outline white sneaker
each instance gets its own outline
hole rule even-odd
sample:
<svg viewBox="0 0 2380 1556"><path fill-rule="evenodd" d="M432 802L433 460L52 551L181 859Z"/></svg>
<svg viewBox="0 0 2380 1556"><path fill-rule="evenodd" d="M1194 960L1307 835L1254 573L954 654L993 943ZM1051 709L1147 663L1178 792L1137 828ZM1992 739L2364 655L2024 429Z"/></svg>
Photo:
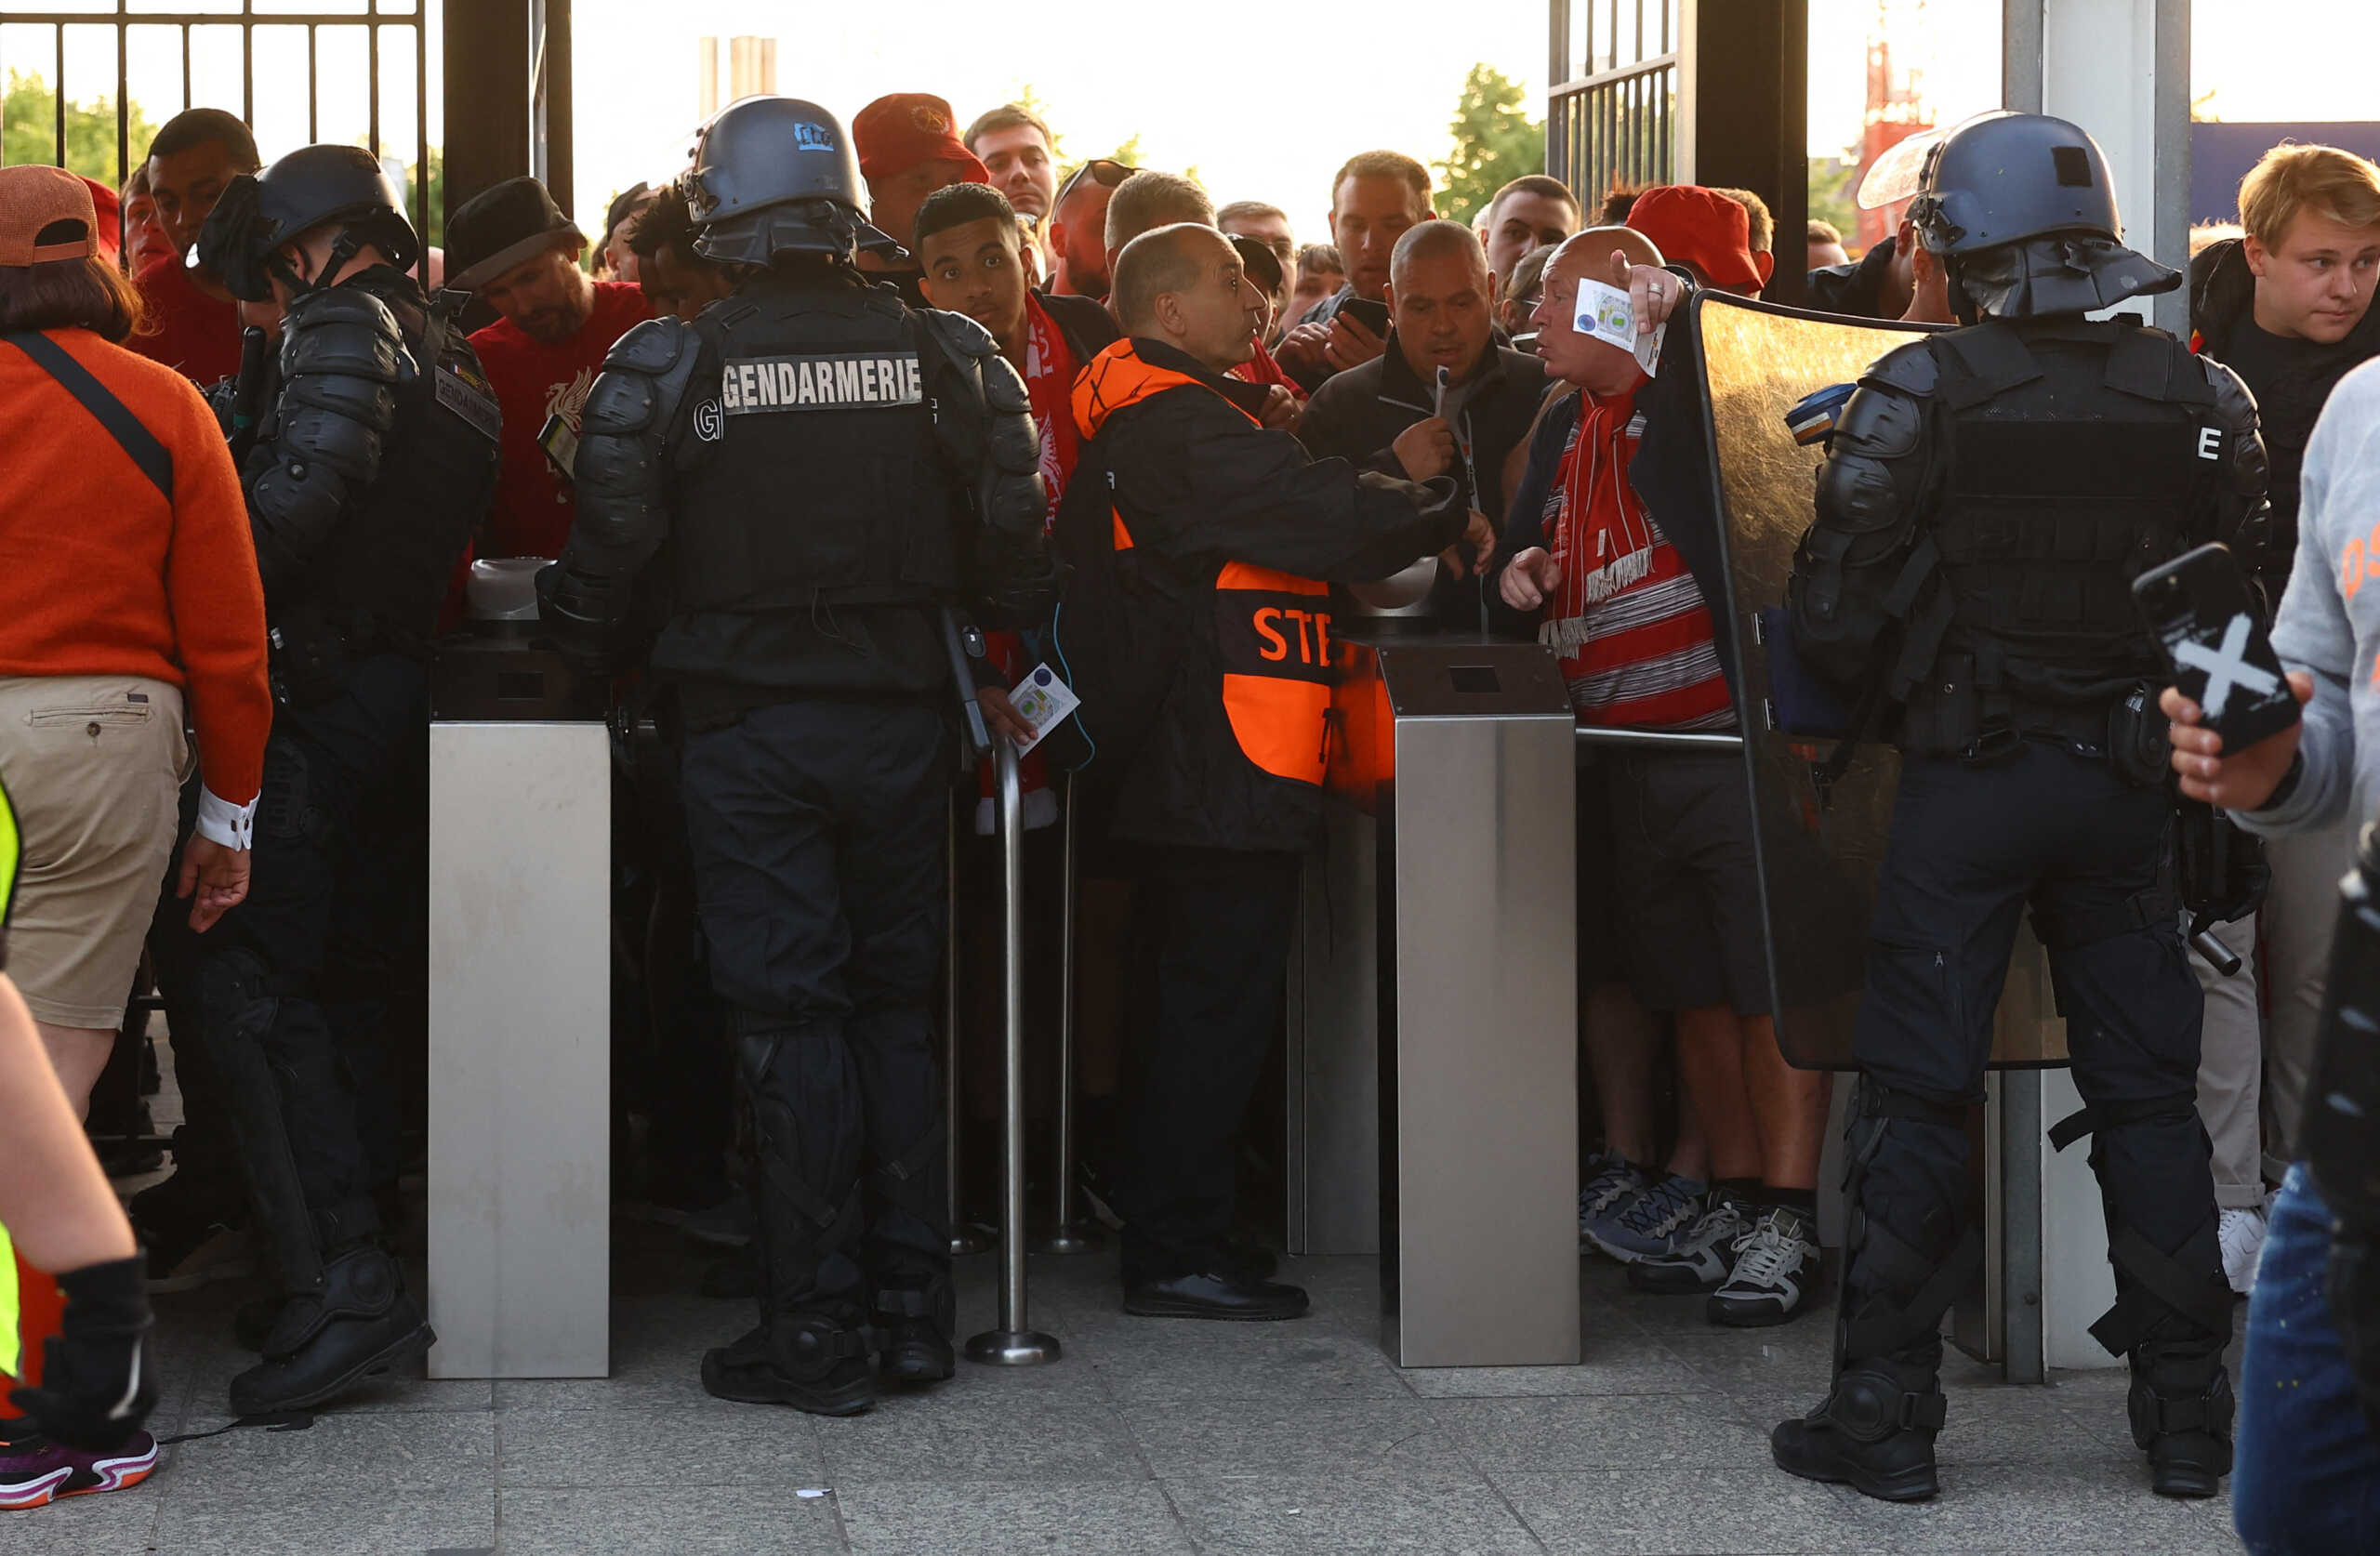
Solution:
<svg viewBox="0 0 2380 1556"><path fill-rule="evenodd" d="M1822 1257L1814 1224L1794 1210L1772 1207L1734 1244L1735 1264L1727 1279L1709 1299L1708 1318L1714 1325L1740 1327L1781 1325L1795 1316L1817 1282Z"/></svg>
<svg viewBox="0 0 2380 1556"><path fill-rule="evenodd" d="M2240 1295L2247 1295L2253 1287L2268 1224L2265 1211L2250 1208L2225 1208L2220 1211L2218 1234L2225 1274L2231 1288Z"/></svg>

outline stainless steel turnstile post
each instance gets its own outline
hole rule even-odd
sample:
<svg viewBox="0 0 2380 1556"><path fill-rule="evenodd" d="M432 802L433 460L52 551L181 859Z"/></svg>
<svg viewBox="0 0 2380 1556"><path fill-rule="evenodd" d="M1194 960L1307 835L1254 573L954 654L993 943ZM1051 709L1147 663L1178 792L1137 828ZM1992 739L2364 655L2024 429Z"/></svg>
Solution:
<svg viewBox="0 0 2380 1556"><path fill-rule="evenodd" d="M967 804L964 787L955 793L948 808L945 862L945 911L944 959L944 1083L945 1094L945 1194L951 1255L955 1258L982 1254L994 1244L990 1230L966 1220L960 1190L960 1164L963 1113L960 1081L961 972L959 947L959 849L963 834L959 818Z"/></svg>
<svg viewBox="0 0 2380 1556"><path fill-rule="evenodd" d="M609 1372L611 1195L610 1053L611 760L608 731L602 721L440 721L430 727L428 1308L439 1338L427 1358L429 1377L443 1378L603 1377Z"/></svg>
<svg viewBox="0 0 2380 1556"><path fill-rule="evenodd" d="M1056 1190L1052 1219L1049 1231L1031 1245L1034 1252L1064 1256L1095 1253L1105 1242L1096 1226L1078 1220L1076 1213L1078 1142L1076 1130L1077 978L1078 878L1078 830L1077 780L1069 774L1062 789L1063 834L1059 1044L1056 1075Z"/></svg>
<svg viewBox="0 0 2380 1556"><path fill-rule="evenodd" d="M995 737L998 826L1003 874L1002 921L1004 1014L1003 1179L1000 1236L1002 1269L998 1328L972 1336L964 1348L971 1361L998 1365L1030 1365L1058 1360L1063 1352L1056 1338L1028 1327L1025 1186L1025 1113L1024 1048L1023 861L1024 825L1021 785L1015 746L1004 736Z"/></svg>

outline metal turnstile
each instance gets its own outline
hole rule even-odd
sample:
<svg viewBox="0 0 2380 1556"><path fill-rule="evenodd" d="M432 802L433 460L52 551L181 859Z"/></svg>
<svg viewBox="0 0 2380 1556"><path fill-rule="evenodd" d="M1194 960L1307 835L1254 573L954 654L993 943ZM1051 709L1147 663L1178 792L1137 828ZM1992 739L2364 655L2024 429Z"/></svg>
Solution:
<svg viewBox="0 0 2380 1556"><path fill-rule="evenodd" d="M562 668L547 654L467 644L443 666L438 712L430 732L428 1307L439 1338L427 1358L430 1378L599 1378L609 1373L610 1215L610 931L611 753L604 723L573 718Z"/></svg>
<svg viewBox="0 0 2380 1556"><path fill-rule="evenodd" d="M1308 869L1291 999L1289 1242L1293 1252L1380 1254L1386 1351L1399 1365L1565 1365L1581 1357L1577 1230L1574 721L1553 656L1541 647L1462 638L1360 640L1361 624L1343 624L1351 663L1336 693L1329 851Z"/></svg>

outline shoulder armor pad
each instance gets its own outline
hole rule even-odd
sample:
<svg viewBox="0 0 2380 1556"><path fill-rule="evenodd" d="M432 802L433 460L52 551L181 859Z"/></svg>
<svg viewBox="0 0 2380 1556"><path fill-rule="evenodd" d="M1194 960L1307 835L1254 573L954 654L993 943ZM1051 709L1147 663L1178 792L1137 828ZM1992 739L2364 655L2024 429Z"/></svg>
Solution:
<svg viewBox="0 0 2380 1556"><path fill-rule="evenodd" d="M977 360L998 355L998 344L981 324L966 315L944 310L928 309L914 310L945 349L957 355Z"/></svg>
<svg viewBox="0 0 2380 1556"><path fill-rule="evenodd" d="M2257 427L2258 408L2252 392L2233 369L2214 358L2202 356L2197 359L2213 391L2215 418L2228 429L2244 429Z"/></svg>
<svg viewBox="0 0 2380 1556"><path fill-rule="evenodd" d="M1938 367L1930 340L1921 339L1895 348L1872 363L1861 377L1860 383L1880 385L1913 397L1927 398L1935 393L1938 378Z"/></svg>
<svg viewBox="0 0 2380 1556"><path fill-rule="evenodd" d="M980 374L985 404L995 413L1011 415L1030 414L1031 409L1029 391L1013 365L996 352L980 363Z"/></svg>
<svg viewBox="0 0 2380 1556"><path fill-rule="evenodd" d="M692 330L676 317L666 315L640 322L620 337L606 354L602 366L605 372L619 370L656 376L668 373L684 356L696 349L697 341Z"/></svg>
<svg viewBox="0 0 2380 1556"><path fill-rule="evenodd" d="M284 314L284 332L311 330L337 323L358 324L397 339L401 336L394 315L384 302L361 287L341 285L316 289L292 300Z"/></svg>

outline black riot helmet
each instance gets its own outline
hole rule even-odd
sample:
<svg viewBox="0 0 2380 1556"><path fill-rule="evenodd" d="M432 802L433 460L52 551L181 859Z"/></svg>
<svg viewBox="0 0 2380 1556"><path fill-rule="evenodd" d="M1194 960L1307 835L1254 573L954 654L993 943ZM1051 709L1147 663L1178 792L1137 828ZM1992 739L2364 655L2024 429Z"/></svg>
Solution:
<svg viewBox="0 0 2380 1556"><path fill-rule="evenodd" d="M239 299L260 302L271 297L271 279L277 272L295 292L332 284L355 251L365 244L376 246L400 270L419 258L421 243L403 209L403 197L376 159L363 147L319 143L286 154L255 177L242 176L230 183L205 224L197 246L199 261ZM275 251L307 231L334 223L344 229L330 258L311 285L299 280Z"/></svg>
<svg viewBox="0 0 2380 1556"><path fill-rule="evenodd" d="M718 262L764 264L782 252L847 257L859 248L899 251L897 244L864 221L865 188L849 136L834 115L814 102L784 97L756 96L734 101L701 127L689 168L679 182L693 221L702 230L694 246L705 257Z"/></svg>
<svg viewBox="0 0 2380 1556"><path fill-rule="evenodd" d="M2101 150L2085 131L2067 120L1996 110L1955 125L1927 154L1919 192L1908 215L1925 248L1945 260L1954 313L1964 323L1978 315L2006 318L2083 312L2179 286L2182 275L2124 246L2109 172Z"/></svg>

